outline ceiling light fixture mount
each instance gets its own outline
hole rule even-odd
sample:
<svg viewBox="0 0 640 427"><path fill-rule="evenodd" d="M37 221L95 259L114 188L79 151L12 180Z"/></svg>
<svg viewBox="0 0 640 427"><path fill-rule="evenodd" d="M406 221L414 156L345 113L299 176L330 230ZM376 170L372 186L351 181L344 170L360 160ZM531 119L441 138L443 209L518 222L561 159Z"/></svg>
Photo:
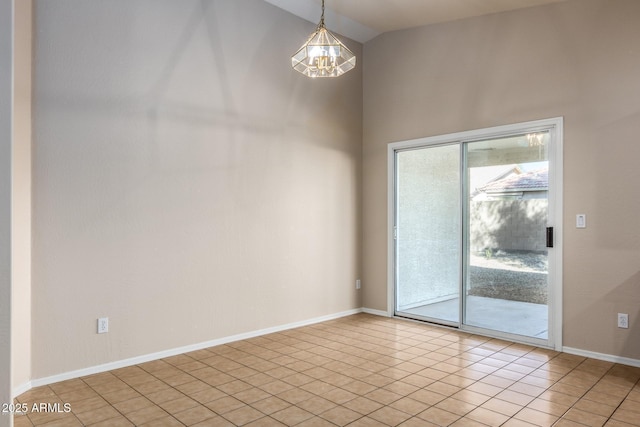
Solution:
<svg viewBox="0 0 640 427"><path fill-rule="evenodd" d="M355 67L356 61L355 55L336 37L326 29L324 22L324 0L322 0L322 13L320 21L315 31L309 38L305 44L292 56L292 67L297 71L309 77L337 77L349 71Z"/></svg>

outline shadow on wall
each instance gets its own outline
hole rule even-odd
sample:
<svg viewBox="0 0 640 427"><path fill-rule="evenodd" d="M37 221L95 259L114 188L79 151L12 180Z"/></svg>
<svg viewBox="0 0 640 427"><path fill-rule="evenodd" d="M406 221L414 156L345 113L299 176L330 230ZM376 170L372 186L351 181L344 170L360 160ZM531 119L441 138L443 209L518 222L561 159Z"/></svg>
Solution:
<svg viewBox="0 0 640 427"><path fill-rule="evenodd" d="M640 271L638 271L607 294L604 301L616 309L614 309L615 313L628 313L629 329L618 328L613 319L611 322L612 327L616 329L614 332L614 339L621 341L619 354L624 357L640 360L640 305L638 301L640 297ZM615 345L619 345L616 341Z"/></svg>
<svg viewBox="0 0 640 427"><path fill-rule="evenodd" d="M640 271L637 272L621 283L611 288L604 294L591 296L593 300L589 305L578 311L572 312L569 317L565 317L564 322L573 325L579 325L585 331L590 332L581 335L577 341L567 344L571 347L575 347L595 352L609 354L624 358L640 361L640 305L638 301L640 293ZM628 313L629 329L617 328L617 313Z"/></svg>
<svg viewBox="0 0 640 427"><path fill-rule="evenodd" d="M547 220L547 211L548 203L546 199L533 199L529 200L506 200L470 201L470 248L472 252L482 254L499 250L508 251L527 251L542 252L546 251L546 241L545 236Z"/></svg>

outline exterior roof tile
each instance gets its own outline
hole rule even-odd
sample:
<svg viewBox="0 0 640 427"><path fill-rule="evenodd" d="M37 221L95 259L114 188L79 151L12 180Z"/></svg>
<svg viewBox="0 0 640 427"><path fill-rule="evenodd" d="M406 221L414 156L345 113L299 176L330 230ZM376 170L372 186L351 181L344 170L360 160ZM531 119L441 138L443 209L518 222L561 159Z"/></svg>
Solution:
<svg viewBox="0 0 640 427"><path fill-rule="evenodd" d="M539 169L541 170L532 171L520 174L514 175L495 181L489 183L479 189L480 191L489 192L516 191L522 191L543 190L548 188L548 169Z"/></svg>

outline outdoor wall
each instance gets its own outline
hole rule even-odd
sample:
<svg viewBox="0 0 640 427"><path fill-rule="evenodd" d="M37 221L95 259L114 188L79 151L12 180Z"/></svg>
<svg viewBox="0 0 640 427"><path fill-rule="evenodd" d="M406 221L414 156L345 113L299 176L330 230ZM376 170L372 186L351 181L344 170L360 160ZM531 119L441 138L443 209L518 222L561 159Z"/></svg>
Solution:
<svg viewBox="0 0 640 427"><path fill-rule="evenodd" d="M460 213L459 190L460 186L459 147L452 145L426 150L409 150L401 152L397 157L398 176L396 181L398 186L397 257L398 263L397 278L399 285L397 291L397 303L399 311L457 297L459 293L458 289L460 249Z"/></svg>
<svg viewBox="0 0 640 427"><path fill-rule="evenodd" d="M472 252L484 251L484 249L518 251L530 251L539 252L546 251L546 235L548 203L546 199L529 199L527 200L505 200L471 201L469 212L470 248Z"/></svg>
<svg viewBox="0 0 640 427"><path fill-rule="evenodd" d="M633 0L572 0L561 3L384 34L365 44L364 64L363 227L363 306L387 311L387 145L392 142L545 118L564 116L564 211L563 226L564 308L564 346L640 360L640 223L637 219L640 208L640 169L637 165L640 153L637 137L640 133L640 25L640 2ZM630 329L616 328L617 312L629 313ZM575 216L578 212L587 214L587 229L575 229Z"/></svg>
<svg viewBox="0 0 640 427"><path fill-rule="evenodd" d="M309 79L291 70L290 58L316 26L260 0L136 0L118 1L84 0L35 1L36 44L34 85L33 310L33 377L37 379L118 360L357 309L362 305L354 284L360 273L362 65L339 79ZM109 333L96 335L96 318L109 316ZM360 61L361 45L345 39Z"/></svg>

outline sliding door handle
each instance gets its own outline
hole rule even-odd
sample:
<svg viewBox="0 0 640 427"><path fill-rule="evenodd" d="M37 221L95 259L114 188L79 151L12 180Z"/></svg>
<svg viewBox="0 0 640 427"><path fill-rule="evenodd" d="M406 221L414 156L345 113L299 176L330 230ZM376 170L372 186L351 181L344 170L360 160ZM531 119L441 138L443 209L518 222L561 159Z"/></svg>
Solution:
<svg viewBox="0 0 640 427"><path fill-rule="evenodd" d="M547 227L546 230L546 247L549 248L553 248L554 244L553 227Z"/></svg>

